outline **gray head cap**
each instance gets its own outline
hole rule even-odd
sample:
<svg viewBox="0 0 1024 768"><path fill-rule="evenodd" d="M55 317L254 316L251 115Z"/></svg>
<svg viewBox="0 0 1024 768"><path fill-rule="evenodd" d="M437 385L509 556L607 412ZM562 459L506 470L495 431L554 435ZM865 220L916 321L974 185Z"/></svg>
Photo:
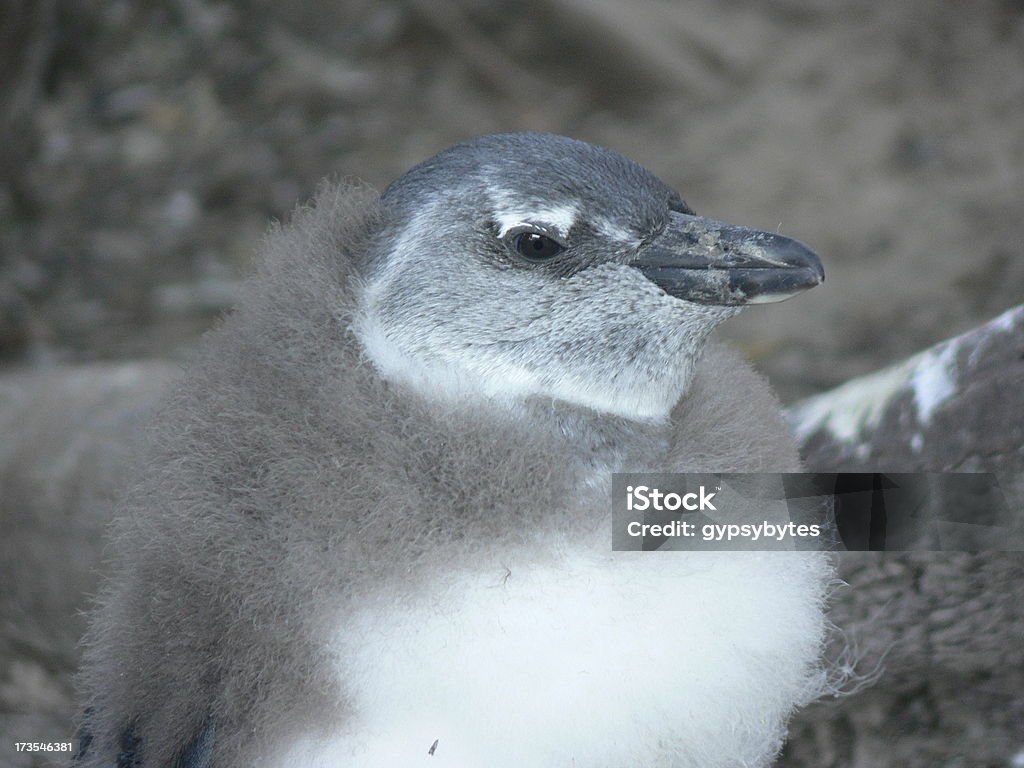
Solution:
<svg viewBox="0 0 1024 768"><path fill-rule="evenodd" d="M678 193L645 168L615 152L575 139L545 133L515 133L484 136L454 146L417 165L390 185L382 195L382 201L399 209L413 210L442 196L474 205L486 200L504 201L535 209L576 209L579 226L610 224L641 237L662 225L668 209L692 214Z"/></svg>

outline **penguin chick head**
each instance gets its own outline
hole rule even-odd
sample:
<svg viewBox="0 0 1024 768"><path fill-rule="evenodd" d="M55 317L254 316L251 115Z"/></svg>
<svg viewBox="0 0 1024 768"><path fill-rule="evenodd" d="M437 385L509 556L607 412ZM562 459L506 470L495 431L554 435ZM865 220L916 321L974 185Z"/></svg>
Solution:
<svg viewBox="0 0 1024 768"><path fill-rule="evenodd" d="M363 267L361 306L354 325L367 353L383 377L436 399L516 401L538 396L636 420L663 420L687 389L709 332L720 322L738 313L744 304L780 300L819 283L824 278L819 260L804 245L784 237L697 217L677 193L643 167L609 150L560 136L526 133L486 136L461 143L420 164L391 184L381 196L386 221Z"/></svg>

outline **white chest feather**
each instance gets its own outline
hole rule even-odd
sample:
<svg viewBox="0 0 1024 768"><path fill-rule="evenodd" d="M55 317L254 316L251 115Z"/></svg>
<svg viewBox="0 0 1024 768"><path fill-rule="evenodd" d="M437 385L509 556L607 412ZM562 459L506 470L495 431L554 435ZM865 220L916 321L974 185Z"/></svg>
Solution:
<svg viewBox="0 0 1024 768"><path fill-rule="evenodd" d="M350 719L330 739L309 739L288 746L277 765L365 768L513 768L596 768L600 766L758 766L770 760L778 749L791 707L817 694L823 682L817 659L824 628L821 602L831 569L820 553L614 553L595 551L567 554L557 562L453 574L416 604L398 604L383 593L369 600L337 630L338 673L355 706Z"/></svg>

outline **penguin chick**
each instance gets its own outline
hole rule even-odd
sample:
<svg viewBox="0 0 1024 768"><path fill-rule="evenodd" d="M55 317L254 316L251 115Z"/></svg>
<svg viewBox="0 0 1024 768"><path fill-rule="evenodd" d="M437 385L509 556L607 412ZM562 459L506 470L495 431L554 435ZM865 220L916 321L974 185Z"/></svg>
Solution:
<svg viewBox="0 0 1024 768"><path fill-rule="evenodd" d="M711 329L748 303L786 298L821 281L820 262L796 241L697 217L678 194L640 166L610 151L544 133L480 137L451 148L408 172L379 196L359 186L328 186L287 226L273 231L236 312L206 338L184 382L160 415L145 470L116 522L113 569L92 620L84 664L81 766L311 766L499 768L503 766L761 766L777 755L792 709L823 691L824 598L833 569L825 553L812 552L610 552L610 489L612 471L797 471L800 463L768 385L732 352L706 341Z"/></svg>

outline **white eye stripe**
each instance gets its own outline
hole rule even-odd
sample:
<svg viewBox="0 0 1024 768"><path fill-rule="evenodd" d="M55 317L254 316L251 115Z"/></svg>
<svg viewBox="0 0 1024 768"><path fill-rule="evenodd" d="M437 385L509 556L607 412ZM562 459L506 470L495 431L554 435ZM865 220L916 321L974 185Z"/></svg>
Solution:
<svg viewBox="0 0 1024 768"><path fill-rule="evenodd" d="M497 205L494 217L499 226L499 237L506 237L514 228L535 229L557 237L566 238L576 220L577 212L576 206L568 205L545 209L531 210L518 209L510 210L502 210Z"/></svg>
<svg viewBox="0 0 1024 768"><path fill-rule="evenodd" d="M510 240L514 239L516 235L527 233L535 233L546 237L557 242L560 246L565 247L564 238L555 228L547 224L540 222L523 222L499 233L499 239L505 239Z"/></svg>
<svg viewBox="0 0 1024 768"><path fill-rule="evenodd" d="M572 206L534 211L525 211L499 212L494 215L499 227L498 237L503 239L511 235L526 231L535 231L564 242L576 221L577 210ZM631 230L619 227L604 219L600 219L594 222L596 230L608 240L633 248L639 247L643 239Z"/></svg>
<svg viewBox="0 0 1024 768"><path fill-rule="evenodd" d="M618 227L611 222L605 219L599 219L594 222L595 228L601 235L609 240L634 248L639 247L642 243L642 238L630 230Z"/></svg>

